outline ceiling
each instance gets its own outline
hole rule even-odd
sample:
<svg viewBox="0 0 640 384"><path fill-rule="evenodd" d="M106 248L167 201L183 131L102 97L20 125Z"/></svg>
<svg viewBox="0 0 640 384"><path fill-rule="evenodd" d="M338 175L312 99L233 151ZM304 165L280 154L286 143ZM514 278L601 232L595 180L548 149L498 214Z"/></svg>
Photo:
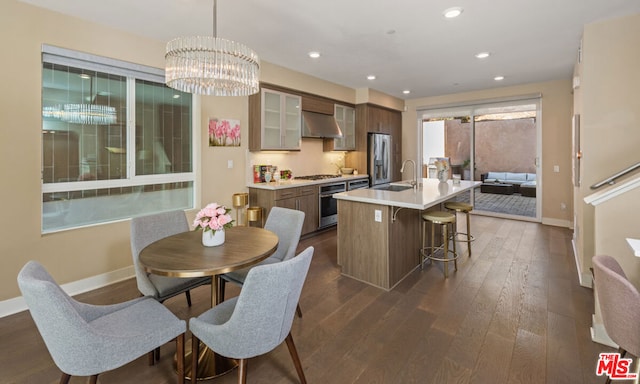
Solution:
<svg viewBox="0 0 640 384"><path fill-rule="evenodd" d="M388 0L275 0L219 0L217 7L217 36L243 43L256 51L262 60L352 88L372 88L402 99L432 96L527 83L571 78L585 24L640 12L640 1L636 0ZM21 0L21 1L165 42L175 37L194 35L213 35L213 0ZM463 7L463 13L455 19L444 19L443 11L454 6ZM480 52L491 52L491 57L481 60L473 56ZM313 60L306 55L311 51L321 52L321 58ZM366 80L369 74L376 75L376 80ZM493 79L498 75L505 76L501 82ZM406 88L411 94L402 94Z"/></svg>

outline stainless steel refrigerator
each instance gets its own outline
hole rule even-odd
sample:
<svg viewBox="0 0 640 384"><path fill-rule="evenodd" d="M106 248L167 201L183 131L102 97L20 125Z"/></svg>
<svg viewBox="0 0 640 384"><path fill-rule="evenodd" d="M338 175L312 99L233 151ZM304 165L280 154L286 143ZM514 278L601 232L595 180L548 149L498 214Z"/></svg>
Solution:
<svg viewBox="0 0 640 384"><path fill-rule="evenodd" d="M392 147L391 136L387 134L368 133L368 172L371 187L382 184L386 184L391 182L392 159L391 152Z"/></svg>

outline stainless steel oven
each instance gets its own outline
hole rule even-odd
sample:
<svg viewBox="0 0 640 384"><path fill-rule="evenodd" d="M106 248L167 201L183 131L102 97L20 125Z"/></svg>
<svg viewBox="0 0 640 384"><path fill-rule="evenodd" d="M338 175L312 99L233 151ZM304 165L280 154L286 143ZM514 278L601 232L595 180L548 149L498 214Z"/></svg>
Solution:
<svg viewBox="0 0 640 384"><path fill-rule="evenodd" d="M337 224L338 217L337 208L337 200L333 198L333 194L347 191L346 190L346 182L338 182L334 183L321 185L319 188L319 228L323 228Z"/></svg>

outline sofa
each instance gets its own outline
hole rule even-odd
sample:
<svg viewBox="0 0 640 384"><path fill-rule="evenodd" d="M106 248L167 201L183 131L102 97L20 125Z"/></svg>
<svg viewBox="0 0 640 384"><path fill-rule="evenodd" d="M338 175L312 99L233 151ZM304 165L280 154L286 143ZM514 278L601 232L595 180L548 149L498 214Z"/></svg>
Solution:
<svg viewBox="0 0 640 384"><path fill-rule="evenodd" d="M521 189L526 190L526 196L535 197L536 181L536 174L532 173L523 173L501 172L488 172L481 175L481 181L484 183L501 183L512 184L513 186L514 193L521 193ZM531 196L532 192L534 196Z"/></svg>

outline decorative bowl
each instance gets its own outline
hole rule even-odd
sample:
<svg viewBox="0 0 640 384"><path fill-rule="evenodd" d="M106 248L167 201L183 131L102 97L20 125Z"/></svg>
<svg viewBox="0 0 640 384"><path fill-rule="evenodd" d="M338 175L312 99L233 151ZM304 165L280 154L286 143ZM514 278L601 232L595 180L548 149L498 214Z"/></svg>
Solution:
<svg viewBox="0 0 640 384"><path fill-rule="evenodd" d="M353 168L342 168L341 171L342 174L353 174L354 170Z"/></svg>

